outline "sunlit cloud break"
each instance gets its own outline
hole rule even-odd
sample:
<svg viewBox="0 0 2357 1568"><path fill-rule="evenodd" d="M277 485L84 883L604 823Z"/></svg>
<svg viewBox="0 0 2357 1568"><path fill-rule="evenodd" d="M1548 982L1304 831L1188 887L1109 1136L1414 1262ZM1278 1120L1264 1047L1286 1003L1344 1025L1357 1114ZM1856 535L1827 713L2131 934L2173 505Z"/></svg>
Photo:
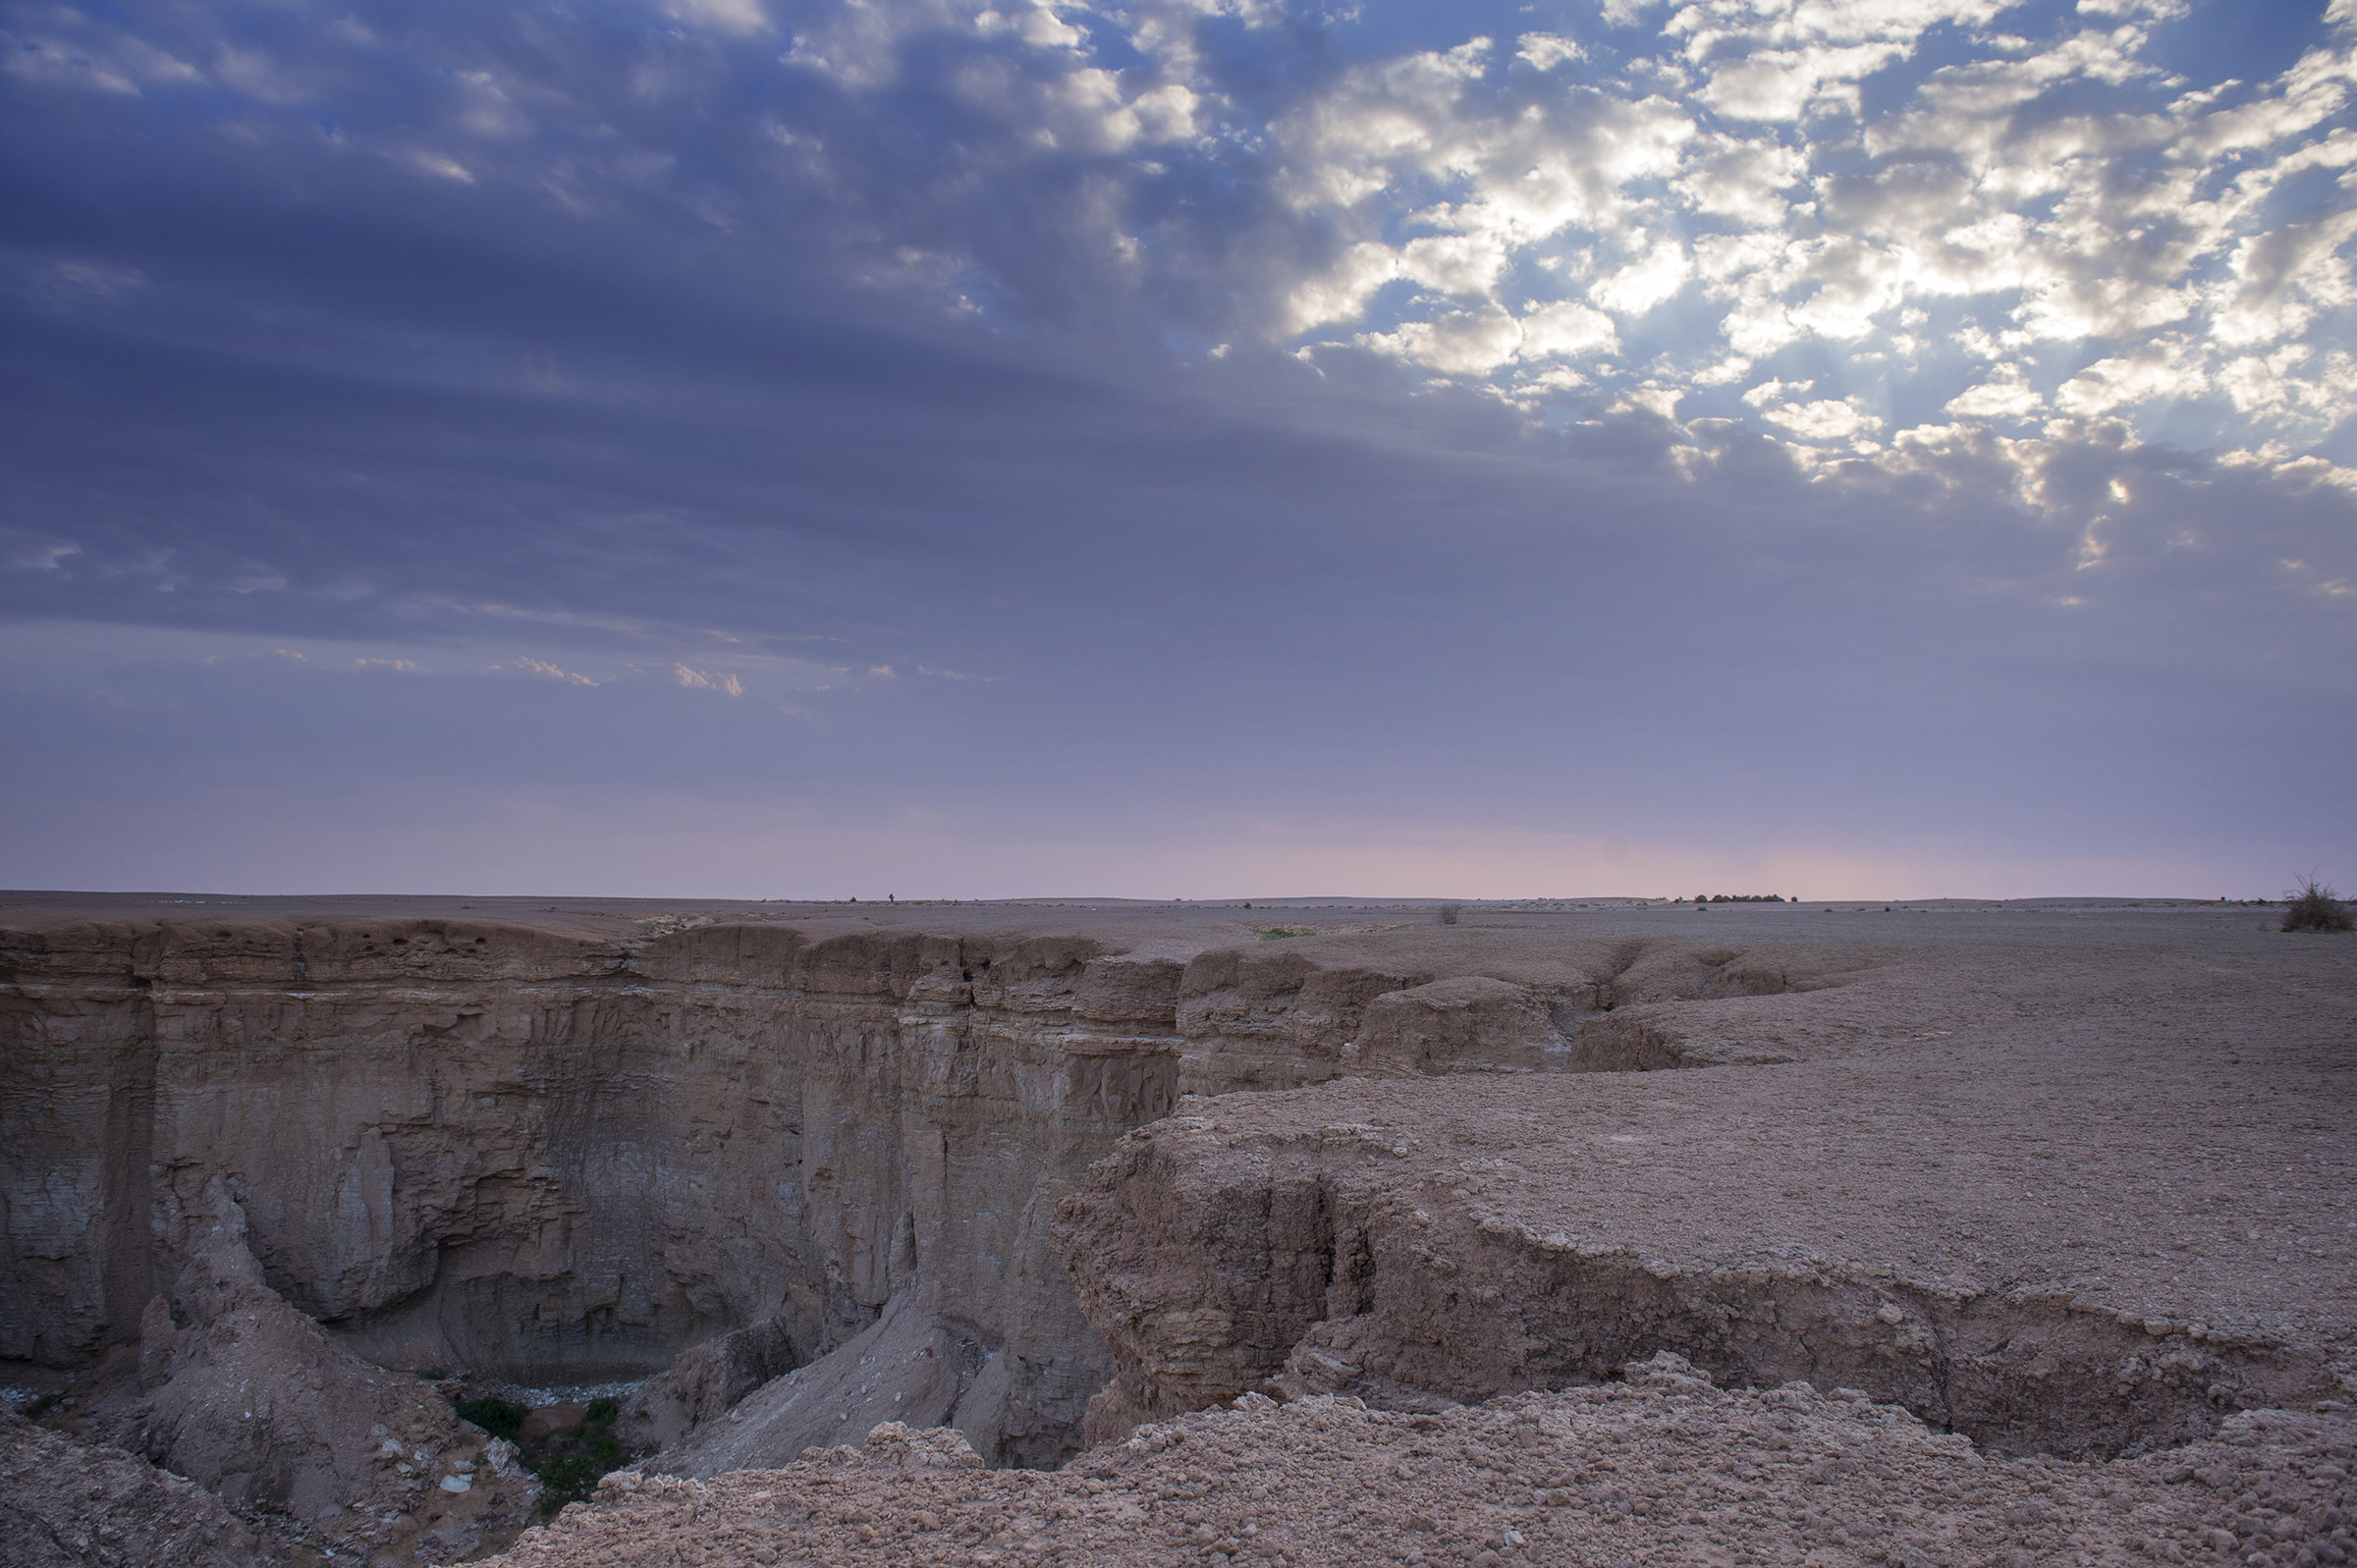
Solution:
<svg viewBox="0 0 2357 1568"><path fill-rule="evenodd" d="M1749 417L1807 454L1881 459L1983 436L2060 438L2088 422L2189 409L2214 443L2289 459L2340 425L2357 402L2348 350L2357 138L2344 122L2357 46L2357 5L2332 7L2333 38L2269 82L2191 84L2142 58L2173 7L2087 4L2042 40L1990 29L2003 8L1971 0L1848 6L1715 0L1672 13L1647 49L1563 51L1489 40L1360 68L1284 128L1297 203L1361 236L1332 270L1300 282L1288 298L1297 326L1359 329L1307 341L1374 347L1440 376L1478 380L1528 406L1644 400L1680 419ZM1935 67L1878 110L1861 109L1861 81L1907 63L1943 26L1972 57Z"/></svg>

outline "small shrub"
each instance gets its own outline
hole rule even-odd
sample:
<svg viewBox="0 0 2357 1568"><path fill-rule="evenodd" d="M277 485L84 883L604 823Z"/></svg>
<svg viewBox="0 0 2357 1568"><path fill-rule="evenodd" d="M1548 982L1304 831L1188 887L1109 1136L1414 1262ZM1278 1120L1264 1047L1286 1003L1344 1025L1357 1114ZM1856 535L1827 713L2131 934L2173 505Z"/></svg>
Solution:
<svg viewBox="0 0 2357 1568"><path fill-rule="evenodd" d="M433 1381L443 1380L449 1377L448 1369L440 1367L431 1367L418 1374L424 1380Z"/></svg>
<svg viewBox="0 0 2357 1568"><path fill-rule="evenodd" d="M582 1453L565 1453L552 1456L543 1462L536 1473L541 1488L539 1507L543 1513L554 1514L571 1502L587 1500L606 1472L597 1459Z"/></svg>
<svg viewBox="0 0 2357 1568"><path fill-rule="evenodd" d="M620 1413L618 1399L602 1395L586 1404L580 1425L547 1438L543 1456L532 1470L542 1488L541 1511L554 1514L568 1502L587 1500L602 1477L623 1465L629 1454L611 1430Z"/></svg>
<svg viewBox="0 0 2357 1568"><path fill-rule="evenodd" d="M27 1420L37 1421L59 1407L61 1402L58 1395L51 1393L43 1393L34 1399L25 1407L22 1413Z"/></svg>
<svg viewBox="0 0 2357 1568"><path fill-rule="evenodd" d="M529 1413L524 1407L487 1395L459 1402L455 1408L458 1416L496 1437L514 1441L519 1437L523 1423Z"/></svg>
<svg viewBox="0 0 2357 1568"><path fill-rule="evenodd" d="M1282 926L1256 928L1262 940L1266 941L1290 939L1312 935L1310 928L1297 928Z"/></svg>
<svg viewBox="0 0 2357 1568"><path fill-rule="evenodd" d="M2286 895L2286 907L2278 928L2284 932L2314 931L2321 932L2347 932L2357 928L2349 910L2331 888L2312 876L2302 886Z"/></svg>
<svg viewBox="0 0 2357 1568"><path fill-rule="evenodd" d="M1439 905L1437 911L1439 924L1453 926L1458 923L1461 912L1461 905L1452 902Z"/></svg>

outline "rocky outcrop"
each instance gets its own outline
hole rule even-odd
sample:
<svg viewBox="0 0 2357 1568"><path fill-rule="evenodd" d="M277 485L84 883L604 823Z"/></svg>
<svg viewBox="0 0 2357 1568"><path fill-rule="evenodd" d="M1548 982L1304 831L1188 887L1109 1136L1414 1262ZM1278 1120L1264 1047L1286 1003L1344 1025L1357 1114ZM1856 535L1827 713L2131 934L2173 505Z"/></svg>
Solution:
<svg viewBox="0 0 2357 1568"><path fill-rule="evenodd" d="M971 1335L904 1297L891 1302L875 1325L824 1359L768 1382L715 1418L708 1418L648 1463L653 1471L702 1477L734 1470L773 1468L792 1462L807 1449L860 1441L869 1431L891 1421L925 1429L954 1429L993 1443L1012 1417L1007 1404L1013 1385L1004 1351L995 1355Z"/></svg>
<svg viewBox="0 0 2357 1568"><path fill-rule="evenodd" d="M956 1433L911 1433L900 1426L781 1468L696 1481L628 1474L609 1477L596 1501L527 1535L500 1563L519 1568L589 1568L669 1562L870 1566L914 1561L966 1567L1031 1561L1124 1568L1169 1562L1258 1562L1357 1568L1365 1563L1772 1565L2207 1562L2341 1564L2352 1548L2357 1424L2342 1416L2249 1413L2231 1420L2213 1441L2138 1461L2086 1465L1987 1456L1893 1406L1801 1383L1761 1390L1723 1389L1678 1358L1665 1354L1627 1368L1607 1385L1514 1395L1436 1414L1372 1411L1353 1399L1319 1396L1283 1406L1259 1396L1162 1423L1049 1475L962 1467Z"/></svg>
<svg viewBox="0 0 2357 1568"><path fill-rule="evenodd" d="M791 1324L771 1320L718 1336L682 1354L671 1369L638 1386L622 1412L620 1435L634 1452L653 1453L675 1448L693 1428L727 1414L748 1394L796 1369L798 1363Z"/></svg>
<svg viewBox="0 0 2357 1568"><path fill-rule="evenodd" d="M2357 1263L2345 1245L2346 1179L2335 1140L2349 1110L2348 1049L2315 1008L2287 1033L2268 974L2211 982L2218 1034L2157 1031L2165 1009L2074 1008L2064 1031L2035 1016L1837 1058L1687 1072L1334 1083L1314 1092L1207 1099L1129 1136L1063 1207L1065 1243L1083 1310L1113 1347L1119 1375L1089 1411L1091 1441L1256 1391L1287 1397L1343 1393L1386 1408L1431 1411L1510 1391L1601 1381L1624 1362L1671 1350L1728 1379L1769 1387L1794 1379L1859 1388L2000 1450L2111 1456L2203 1437L2237 1408L2326 1408L2357 1387Z"/></svg>
<svg viewBox="0 0 2357 1568"><path fill-rule="evenodd" d="M1016 939L990 946L910 934L805 941L793 930L709 928L632 949L502 927L411 920L345 927L86 927L15 940L6 998L8 1143L7 1355L65 1363L137 1334L147 1296L195 1250L207 1186L219 1181L246 1216L265 1282L351 1348L388 1366L466 1366L528 1381L650 1373L713 1333L768 1322L787 1365L815 1358L863 1329L897 1293L953 1303L1023 1381L993 1450L1000 1458L1054 1459L1103 1372L1101 1347L1072 1311L1034 1196L1073 1177L1123 1130L1163 1113L1174 1094L1176 963L1125 964L1089 939Z"/></svg>
<svg viewBox="0 0 2357 1568"><path fill-rule="evenodd" d="M262 1506L340 1535L409 1507L461 1464L470 1473L487 1437L455 1418L450 1405L420 1379L374 1366L334 1342L316 1323L292 1308L265 1284L247 1245L244 1216L217 1181L208 1194L213 1222L189 1240L190 1256L170 1293L153 1298L144 1314L135 1370L127 1354L101 1373L88 1419L104 1437L200 1485L233 1506Z"/></svg>
<svg viewBox="0 0 2357 1568"><path fill-rule="evenodd" d="M261 1568L294 1559L275 1550L209 1492L120 1448L81 1444L41 1430L18 1415L0 1409L0 1559L14 1568Z"/></svg>

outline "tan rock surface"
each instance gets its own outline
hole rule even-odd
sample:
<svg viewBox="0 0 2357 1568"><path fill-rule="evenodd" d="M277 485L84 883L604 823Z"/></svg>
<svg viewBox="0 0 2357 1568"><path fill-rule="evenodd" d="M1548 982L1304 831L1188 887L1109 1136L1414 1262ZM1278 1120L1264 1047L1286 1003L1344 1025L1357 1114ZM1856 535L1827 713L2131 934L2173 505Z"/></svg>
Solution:
<svg viewBox="0 0 2357 1568"><path fill-rule="evenodd" d="M1776 1041L1803 1060L1685 1071L1330 1083L1314 1091L1198 1101L1128 1139L1067 1206L1069 1254L1088 1316L1114 1345L1122 1379L1092 1413L1092 1434L1262 1388L1461 1399L1601 1379L1623 1360L1671 1347L1726 1377L1772 1384L1798 1378L1864 1388L2002 1448L2110 1453L2202 1435L2233 1409L2339 1397L2357 1374L2357 950L2212 924L1982 936L1947 952L1891 953L1874 985L1654 1008L1659 1028L1709 1034L1722 1050Z"/></svg>

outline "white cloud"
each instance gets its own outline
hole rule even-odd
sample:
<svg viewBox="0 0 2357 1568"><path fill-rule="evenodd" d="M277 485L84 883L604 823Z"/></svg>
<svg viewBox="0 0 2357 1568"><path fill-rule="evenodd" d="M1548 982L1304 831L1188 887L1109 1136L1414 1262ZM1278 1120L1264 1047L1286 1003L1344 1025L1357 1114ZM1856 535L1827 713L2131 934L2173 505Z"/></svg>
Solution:
<svg viewBox="0 0 2357 1568"><path fill-rule="evenodd" d="M594 687L601 683L585 676L564 670L558 666L526 656L519 656L515 661L515 667L521 671L537 676L559 680L567 683ZM413 670L415 666L394 661L401 668ZM359 663L386 664L384 660L359 661Z"/></svg>
<svg viewBox="0 0 2357 1568"><path fill-rule="evenodd" d="M1861 80L1909 55L1925 30L1941 23L1979 27L2003 8L1997 0L1698 0L1676 13L1664 31L1685 37L1684 56L1702 71L1706 81L1696 96L1723 115L1739 120L1791 123L1811 114L1858 111Z"/></svg>
<svg viewBox="0 0 2357 1568"><path fill-rule="evenodd" d="M684 687L716 691L732 697L740 697L744 690L739 676L732 673L716 674L696 671L683 664L675 664L674 669L678 684Z"/></svg>
<svg viewBox="0 0 2357 1568"><path fill-rule="evenodd" d="M1483 376L1515 359L1520 350L1523 330L1508 313L1494 308L1450 311L1429 320L1405 322L1390 333L1363 334L1353 341L1362 347L1443 373Z"/></svg>
<svg viewBox="0 0 2357 1568"><path fill-rule="evenodd" d="M976 29L986 35L997 32L1013 32L1034 48L1075 50L1086 42L1086 30L1064 20L1051 5L1035 4L1014 6L1011 15L994 9L981 11L975 20Z"/></svg>
<svg viewBox="0 0 2357 1568"><path fill-rule="evenodd" d="M2126 354L2109 357L2088 366L2062 385L2055 395L2056 405L2065 412L2082 416L2105 415L2126 406L2158 401L2199 397L2210 391L2210 380L2197 351L2180 340L2152 344Z"/></svg>
<svg viewBox="0 0 2357 1568"><path fill-rule="evenodd" d="M2276 426L2297 429L2304 434L2321 435L2357 413L2357 361L2347 350L2334 349L2322 354L2305 344L2292 344L2265 356L2242 355L2220 366L2215 382L2239 411Z"/></svg>
<svg viewBox="0 0 2357 1568"><path fill-rule="evenodd" d="M1516 39L1516 56L1538 71L1549 71L1562 64L1585 58L1585 52L1576 41L1557 34L1542 32L1525 33Z"/></svg>
<svg viewBox="0 0 2357 1568"><path fill-rule="evenodd" d="M1367 241L1348 248L1326 273L1299 281L1286 304L1284 331L1289 336L1330 322L1350 320L1362 312L1374 292L1399 275L1398 258L1385 244Z"/></svg>
<svg viewBox="0 0 2357 1568"><path fill-rule="evenodd" d="M2190 9L2185 0L2079 0L2076 9L2080 14L2118 20L2131 20L2139 17L2156 22L2176 20L2186 15Z"/></svg>
<svg viewBox="0 0 2357 1568"><path fill-rule="evenodd" d="M1953 429L2040 417L2137 418L2141 408L2199 404L2253 424L2321 432L2348 415L2325 352L2294 362L2275 351L2357 315L2357 180L2316 184L2356 169L2357 38L2313 51L2272 83L2192 91L2144 58L2152 32L2181 15L2175 0L2092 0L2049 38L1978 35L1979 58L1935 69L1891 107L1860 120L1859 83L1916 51L1930 27L1984 28L2004 8L1995 0L1697 0L1670 14L1656 59L1627 58L1617 79L1587 58L1577 85L1542 94L1542 72L1572 58L1546 33L1516 38L1511 73L1485 39L1355 68L1278 127L1288 201L1343 240L1320 268L1287 279L1280 333L1325 328L1431 373L1510 387L1514 395L1617 398L1733 385L1801 345L1875 377L1952 372L1958 350L1991 367L1945 406ZM1796 401L1752 389L1760 421L1790 440L1868 444L1881 423L1851 400ZM1703 341L1646 368L1547 371L1539 360L1616 356L1638 321ZM1505 294L1535 268L1569 286L1569 297L1510 330ZM2285 221L2272 203L2298 178L2308 205Z"/></svg>
<svg viewBox="0 0 2357 1568"><path fill-rule="evenodd" d="M1577 302L1565 299L1532 310L1521 318L1520 355L1526 360L1550 357L1586 357L1615 354L1620 351L1617 331L1611 317Z"/></svg>
<svg viewBox="0 0 2357 1568"><path fill-rule="evenodd" d="M1752 228L1779 228L1789 218L1791 203L1784 192L1806 185L1809 161L1801 149L1767 140L1746 140L1716 134L1692 145L1674 188L1696 211L1736 220Z"/></svg>
<svg viewBox="0 0 2357 1568"><path fill-rule="evenodd" d="M1858 407L1853 400L1819 400L1805 404L1789 405L1766 410L1764 417L1804 440L1815 442L1845 442L1881 430L1884 421Z"/></svg>
<svg viewBox="0 0 2357 1568"><path fill-rule="evenodd" d="M1947 412L1960 418L2009 420L2023 418L2042 408L2045 403L2043 395L2029 385L2019 364L2003 363L1996 366L1991 378L1950 400L1946 406Z"/></svg>
<svg viewBox="0 0 2357 1568"><path fill-rule="evenodd" d="M2357 233L2357 206L2323 219L2246 238L2237 243L2230 262L2230 277L2215 291L2213 330L2220 342L2236 347L2273 343L2305 330L2322 310L2357 303L2357 289L2352 288L2350 259L2341 252Z"/></svg>
<svg viewBox="0 0 2357 1568"><path fill-rule="evenodd" d="M1640 316L1674 297L1692 274L1692 268L1682 245L1672 239L1656 240L1634 260L1598 281L1589 291L1592 299L1605 309L1621 316Z"/></svg>
<svg viewBox="0 0 2357 1568"><path fill-rule="evenodd" d="M743 34L768 30L772 25L760 0L664 0L663 13L676 20L729 33Z"/></svg>
<svg viewBox="0 0 2357 1568"><path fill-rule="evenodd" d="M1815 381L1789 383L1773 379L1745 391L1741 400L1745 405L1758 407L1771 404L1788 402L1792 396L1813 390Z"/></svg>

